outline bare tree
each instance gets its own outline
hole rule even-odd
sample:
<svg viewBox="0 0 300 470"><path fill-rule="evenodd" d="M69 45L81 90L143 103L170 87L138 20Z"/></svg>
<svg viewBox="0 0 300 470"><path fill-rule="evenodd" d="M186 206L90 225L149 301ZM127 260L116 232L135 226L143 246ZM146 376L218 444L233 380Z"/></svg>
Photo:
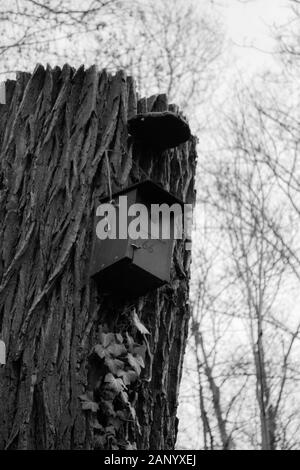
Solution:
<svg viewBox="0 0 300 470"><path fill-rule="evenodd" d="M65 62L68 54L69 62L80 56L82 52L82 43L86 44L92 40L92 34L104 30L107 26L105 19L114 15L121 3L114 0L96 0L81 2L74 0L63 1L59 0L49 0L42 2L31 0L9 1L1 0L0 7L0 15L1 33L0 40L1 74L13 73L21 69L31 71L36 62L56 62L52 65L60 65Z"/></svg>
<svg viewBox="0 0 300 470"><path fill-rule="evenodd" d="M44 2L29 0L3 2L0 13L1 34L0 39L1 73L15 72L19 69L31 71L36 62L62 65L67 62L75 66L97 64L111 72L122 68L134 76L140 93L149 95L161 92L167 93L171 101L176 99L182 110L191 116L195 125L203 124L203 119L199 120L199 106L209 98L214 89L213 84L216 78L217 60L220 56L223 45L223 34L221 25L215 17L204 16L197 1L169 0L153 0L145 2L144 0L114 0L74 1L48 0Z"/></svg>
<svg viewBox="0 0 300 470"><path fill-rule="evenodd" d="M285 202L280 196L276 177L258 157L257 142L264 134L263 129L253 127L253 123L242 110L236 120L231 119L231 129L227 130L222 159L211 172L213 178L208 186L204 203L216 211L215 218L218 222L219 229L223 234L223 247L228 257L227 262L219 268L226 270L228 279L233 275L234 292L240 299L239 307L243 312L242 317L246 328L242 334L248 336L248 367L245 372L243 362L240 368L234 368L234 374L238 370L241 375L249 375L253 378L248 384L248 401L255 396L258 412L257 416L254 406L253 427L259 415L261 441L253 445L266 449L274 449L281 445L284 433L289 436L289 445L292 445L294 438L292 430L299 419L293 410L293 419L289 420L289 414L283 411L284 404L291 398L293 383L298 380L298 374L291 374L297 363L295 353L298 347L299 333L299 324L293 319L288 319L282 312L287 286L297 286L298 278L295 274L295 267L286 252L286 247L290 247L290 252L294 252L292 232L287 233L286 223L288 219ZM288 423L288 429L282 425L285 417ZM256 433L252 428L252 439ZM228 289L225 296L231 296ZM235 313L238 318L242 313Z"/></svg>

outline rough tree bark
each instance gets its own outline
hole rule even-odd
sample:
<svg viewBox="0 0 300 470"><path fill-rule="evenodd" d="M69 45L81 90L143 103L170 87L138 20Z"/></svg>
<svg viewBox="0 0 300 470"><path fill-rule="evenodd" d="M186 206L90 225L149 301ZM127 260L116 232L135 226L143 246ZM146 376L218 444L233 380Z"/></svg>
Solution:
<svg viewBox="0 0 300 470"><path fill-rule="evenodd" d="M7 345L7 365L0 369L0 449L82 449L107 448L171 449L175 446L177 401L190 312L188 305L189 257L182 240L176 242L173 256L172 279L170 284L132 302L118 302L114 296L104 296L99 285L89 276L94 217L97 198L108 194L107 167L105 163L105 151L109 157L113 192L149 177L188 203L194 202L195 138L157 159L150 151L146 158L135 148L132 155L128 150L127 119L137 112L170 110L177 111L177 107L168 104L164 94L138 101L133 80L122 72L112 76L103 71L99 73L95 67L74 69L67 65L63 69L37 66L33 74L19 73L16 80L6 83L7 103L0 107L0 335ZM120 391L117 372L124 371L125 355L132 340L143 348L145 367L141 375L137 363L132 364L137 376ZM112 338L123 350L120 361L108 366L93 351ZM134 311L151 334L147 335L149 346L146 352L140 325L132 321ZM103 381L108 372L116 369L116 363L121 365L113 378L115 384ZM128 409L132 419L125 419ZM112 358L119 356L115 349Z"/></svg>

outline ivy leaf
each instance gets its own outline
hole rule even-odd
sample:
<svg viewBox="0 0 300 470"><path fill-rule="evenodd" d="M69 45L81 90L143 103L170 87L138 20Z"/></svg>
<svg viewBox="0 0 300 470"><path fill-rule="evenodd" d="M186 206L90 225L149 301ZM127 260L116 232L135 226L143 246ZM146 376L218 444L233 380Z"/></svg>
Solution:
<svg viewBox="0 0 300 470"><path fill-rule="evenodd" d="M129 403L129 398L127 393L124 391L123 390L120 394L122 401L127 405L129 405L130 401Z"/></svg>
<svg viewBox="0 0 300 470"><path fill-rule="evenodd" d="M97 412L99 408L99 406L96 402L90 401L83 401L82 404L82 410L86 411L89 410L93 412Z"/></svg>
<svg viewBox="0 0 300 470"><path fill-rule="evenodd" d="M146 335L146 334L150 335L150 333L147 329L141 322L139 318L136 313L136 311L134 311L132 315L133 323L134 325L140 333Z"/></svg>
<svg viewBox="0 0 300 470"><path fill-rule="evenodd" d="M116 357L121 356L121 355L127 353L126 348L123 344L119 344L113 343L115 344L110 344L110 345L107 349L112 356Z"/></svg>
<svg viewBox="0 0 300 470"><path fill-rule="evenodd" d="M126 349L124 345L122 344L118 344L115 342L111 342L111 343L106 345L105 347L101 344L96 344L94 348L94 352L102 359L113 356L113 357L117 357L122 355L126 353Z"/></svg>
<svg viewBox="0 0 300 470"><path fill-rule="evenodd" d="M119 378L115 378L112 373L107 373L109 374L106 374L104 381L110 389L118 393L121 393L126 387L123 381Z"/></svg>
<svg viewBox="0 0 300 470"><path fill-rule="evenodd" d="M94 348L94 352L102 359L106 356L106 352L104 347L100 344L96 344Z"/></svg>
<svg viewBox="0 0 300 470"><path fill-rule="evenodd" d="M118 372L123 369L124 369L124 362L119 360L115 358L106 357L105 360L105 364L113 375L118 375Z"/></svg>
<svg viewBox="0 0 300 470"><path fill-rule="evenodd" d="M119 376L117 377L122 377L124 384L127 386L136 381L138 376L136 372L133 370L125 370L127 371L122 370L124 371L119 371L117 375Z"/></svg>
<svg viewBox="0 0 300 470"><path fill-rule="evenodd" d="M119 343L123 343L123 338L121 334L119 333L118 332L115 336L117 340Z"/></svg>
<svg viewBox="0 0 300 470"><path fill-rule="evenodd" d="M101 333L100 335L100 339L101 345L105 348L110 344L113 342L115 342L115 334L113 333Z"/></svg>
<svg viewBox="0 0 300 470"><path fill-rule="evenodd" d="M118 393L113 390L109 388L103 387L101 394L104 400L107 401L113 401L117 395Z"/></svg>
<svg viewBox="0 0 300 470"><path fill-rule="evenodd" d="M140 356L143 360L143 361L145 360L145 356L146 354L147 348L145 344L141 345L136 344L134 348L133 347L133 352L135 356Z"/></svg>
<svg viewBox="0 0 300 470"><path fill-rule="evenodd" d="M134 356L130 353L128 353L127 358L128 362L135 371L139 377L140 373L141 375L141 368L144 367L144 363L143 359L139 356Z"/></svg>
<svg viewBox="0 0 300 470"><path fill-rule="evenodd" d="M105 415L113 417L117 414L116 413L114 409L113 402L112 400L103 400L102 398L100 405L101 410Z"/></svg>
<svg viewBox="0 0 300 470"><path fill-rule="evenodd" d="M145 366L145 364L143 359L140 355L136 355L134 356L136 361L137 361L143 369Z"/></svg>
<svg viewBox="0 0 300 470"><path fill-rule="evenodd" d="M133 338L126 332L126 338L129 352L130 351L132 351L135 343L134 342Z"/></svg>
<svg viewBox="0 0 300 470"><path fill-rule="evenodd" d="M97 403L93 401L93 392L88 391L87 393L79 396L79 397L82 402L81 407L82 405L82 410L89 410L93 412L97 412L99 408L99 407Z"/></svg>
<svg viewBox="0 0 300 470"><path fill-rule="evenodd" d="M93 391L87 391L86 393L79 396L79 400L80 399L83 401L93 401L94 395L93 396Z"/></svg>

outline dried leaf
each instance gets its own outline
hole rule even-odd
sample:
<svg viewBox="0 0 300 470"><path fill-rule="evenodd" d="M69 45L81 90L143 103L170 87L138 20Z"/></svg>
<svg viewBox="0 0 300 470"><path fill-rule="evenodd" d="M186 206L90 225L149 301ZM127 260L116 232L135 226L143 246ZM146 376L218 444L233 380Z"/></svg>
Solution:
<svg viewBox="0 0 300 470"><path fill-rule="evenodd" d="M147 334L150 335L150 333L147 329L141 322L139 318L136 313L136 311L134 311L132 315L134 326L136 327L139 332L145 335Z"/></svg>

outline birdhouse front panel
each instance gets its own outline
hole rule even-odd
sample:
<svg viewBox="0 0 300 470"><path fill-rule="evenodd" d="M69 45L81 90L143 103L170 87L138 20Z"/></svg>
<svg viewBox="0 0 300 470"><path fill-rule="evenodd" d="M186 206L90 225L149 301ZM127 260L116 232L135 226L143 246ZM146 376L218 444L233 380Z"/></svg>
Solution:
<svg viewBox="0 0 300 470"><path fill-rule="evenodd" d="M156 220L151 220L151 208L149 203L148 207L149 212L148 228L149 226L148 232L144 234L146 238L140 238L135 240L131 240L130 245L134 247L133 254L132 263L137 266L146 270L153 275L156 276L164 282L170 282L170 271L174 241L173 216L171 216L170 239L162 239L162 231L163 223L169 226L169 220L163 220L161 217ZM151 233L155 233L159 235L158 239L151 238Z"/></svg>
<svg viewBox="0 0 300 470"><path fill-rule="evenodd" d="M129 245L128 235L127 218L125 222L124 214L120 218L120 211L119 196L115 195L113 199L112 205L114 208L115 214L115 218L111 218L109 213L107 217L106 216L108 238L103 240L99 239L97 235L97 226L102 220L104 224L105 216L96 216L96 236L94 240L93 255L91 262L91 275L96 274L121 260L127 258L131 261L133 253L133 248ZM137 195L136 196L137 191L133 189L127 193L127 201L129 206L134 203L135 203ZM126 226L124 230L124 227L120 227L120 222L124 219ZM117 235L120 233L120 228L122 228L124 235L122 238ZM113 238L108 237L113 237L114 233L114 231L117 237ZM109 201L105 201L107 204Z"/></svg>
<svg viewBox="0 0 300 470"><path fill-rule="evenodd" d="M170 204L175 202L183 204L169 193L150 181L145 181L113 196L114 215L107 213L99 215L100 210L96 213L95 228L96 235L94 242L91 264L91 274L106 291L111 291L130 296L142 295L153 289L161 286L169 281L174 241L174 214L170 212L168 220L164 220L169 214L160 214L156 217L152 210L152 204ZM99 227L103 227L106 222L107 239L99 239ZM141 209L137 216L136 212L132 210L133 204L138 204ZM105 200L100 205L103 209L109 201ZM163 228L169 229L165 234Z"/></svg>

